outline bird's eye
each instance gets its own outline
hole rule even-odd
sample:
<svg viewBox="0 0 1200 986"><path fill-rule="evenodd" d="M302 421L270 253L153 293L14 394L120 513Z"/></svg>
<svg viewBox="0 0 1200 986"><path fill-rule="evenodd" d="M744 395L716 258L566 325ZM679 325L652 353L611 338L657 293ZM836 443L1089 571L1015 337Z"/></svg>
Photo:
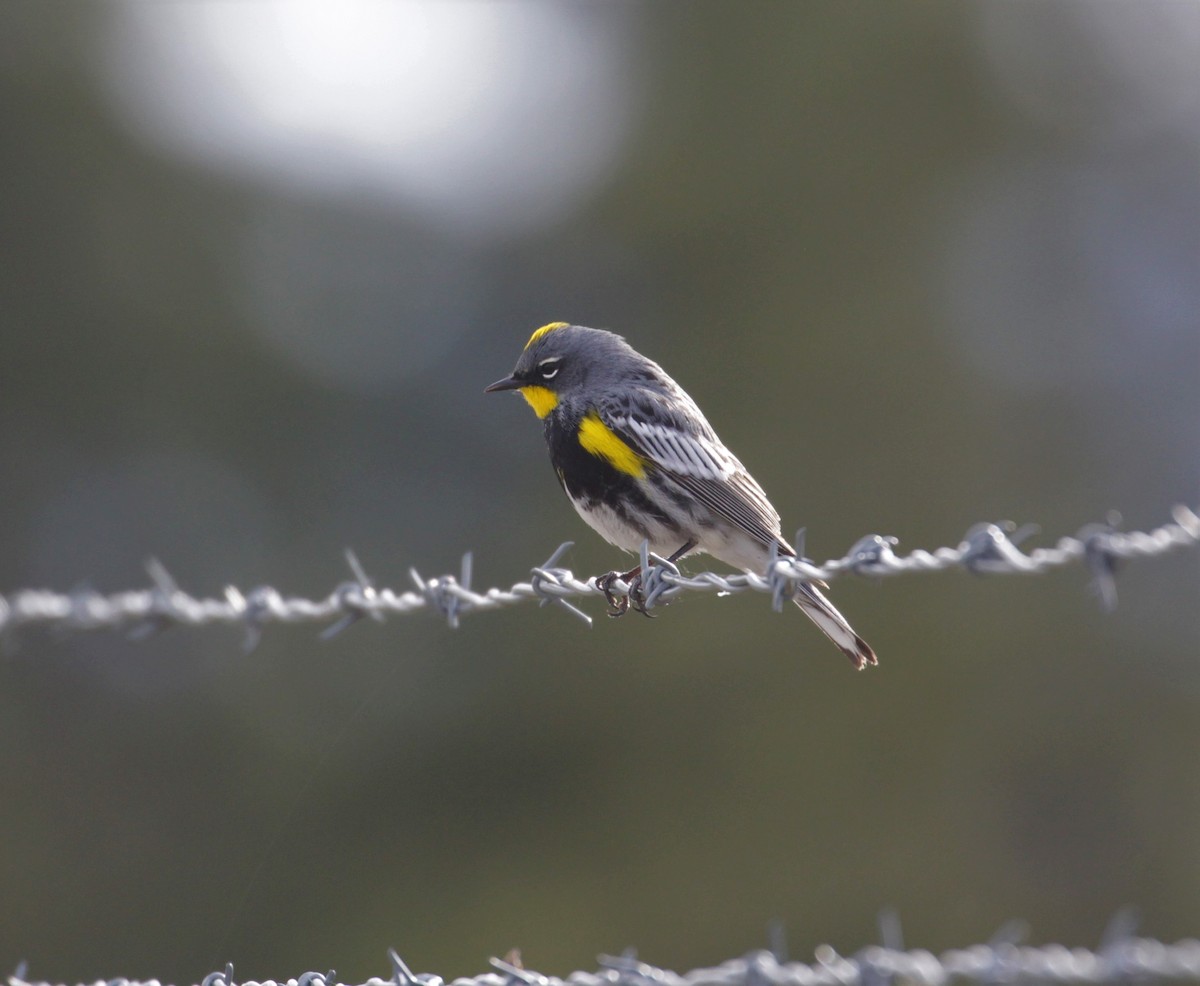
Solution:
<svg viewBox="0 0 1200 986"><path fill-rule="evenodd" d="M559 371L562 358L554 357L540 361L537 365L537 372L542 379L547 381L553 379Z"/></svg>

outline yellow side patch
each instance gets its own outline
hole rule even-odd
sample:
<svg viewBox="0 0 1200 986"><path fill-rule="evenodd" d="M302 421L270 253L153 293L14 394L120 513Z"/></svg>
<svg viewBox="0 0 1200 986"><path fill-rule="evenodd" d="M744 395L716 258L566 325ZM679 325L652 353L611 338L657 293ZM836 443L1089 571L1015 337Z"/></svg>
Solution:
<svg viewBox="0 0 1200 986"><path fill-rule="evenodd" d="M549 389L541 386L527 386L519 388L519 391L535 412L538 418L545 418L557 406L558 400L557 395Z"/></svg>
<svg viewBox="0 0 1200 986"><path fill-rule="evenodd" d="M535 330L524 348L527 349L537 341L548 333L552 331L568 327L568 323L559 321L547 324Z"/></svg>
<svg viewBox="0 0 1200 986"><path fill-rule="evenodd" d="M584 417L579 426L578 438L581 445L587 452L606 461L620 472L640 479L646 473L645 460L603 423L596 413L593 412Z"/></svg>

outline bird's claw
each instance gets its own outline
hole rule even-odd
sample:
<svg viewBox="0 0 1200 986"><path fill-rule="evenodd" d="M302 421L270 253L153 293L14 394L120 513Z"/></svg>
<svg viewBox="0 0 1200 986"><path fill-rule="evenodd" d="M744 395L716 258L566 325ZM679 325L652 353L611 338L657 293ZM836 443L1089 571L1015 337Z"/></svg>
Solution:
<svg viewBox="0 0 1200 986"><path fill-rule="evenodd" d="M635 611L648 618L655 618L646 607L646 599L644 591L642 574L638 572L629 582L629 594L628 601Z"/></svg>
<svg viewBox="0 0 1200 986"><path fill-rule="evenodd" d="M608 604L608 616L615 619L624 615L631 609L649 618L654 618L646 608L641 573L636 571L623 573L612 571L595 579L595 585L603 594ZM626 582L629 587L626 595L618 595L613 592L613 583L619 580Z"/></svg>
<svg viewBox="0 0 1200 986"><path fill-rule="evenodd" d="M595 585L603 594L609 607L607 615L614 618L622 616L626 613L629 607L630 601L628 596L618 596L614 594L612 587L614 582L623 578L622 573L611 571L595 579Z"/></svg>

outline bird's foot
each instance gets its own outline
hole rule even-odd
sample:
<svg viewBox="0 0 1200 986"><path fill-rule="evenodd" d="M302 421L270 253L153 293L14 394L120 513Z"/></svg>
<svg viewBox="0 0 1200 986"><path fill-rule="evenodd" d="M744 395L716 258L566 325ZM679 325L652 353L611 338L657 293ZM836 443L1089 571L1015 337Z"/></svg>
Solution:
<svg viewBox="0 0 1200 986"><path fill-rule="evenodd" d="M635 611L648 618L655 618L646 607L646 600L643 583L643 577L640 571L629 580L629 594L628 601Z"/></svg>
<svg viewBox="0 0 1200 986"><path fill-rule="evenodd" d="M645 601L641 587L642 580L640 566L623 573L611 571L595 579L595 585L604 595L609 607L607 615L614 618L620 617L626 614L632 605L634 610L648 616L652 615L645 610ZM613 591L613 583L619 580L625 582L630 586L626 595L618 596Z"/></svg>
<svg viewBox="0 0 1200 986"><path fill-rule="evenodd" d="M619 579L623 579L623 574L616 571L611 571L595 579L595 585L603 594L609 606L607 615L613 618L623 616L627 611L630 603L628 596L616 596L612 590L613 583Z"/></svg>

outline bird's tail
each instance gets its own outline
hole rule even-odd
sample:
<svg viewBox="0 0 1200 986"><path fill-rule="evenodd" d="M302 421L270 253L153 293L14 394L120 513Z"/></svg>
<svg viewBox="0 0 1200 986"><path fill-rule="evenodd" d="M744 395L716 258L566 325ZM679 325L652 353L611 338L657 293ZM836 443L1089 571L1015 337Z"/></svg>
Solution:
<svg viewBox="0 0 1200 986"><path fill-rule="evenodd" d="M853 629L842 615L820 591L817 583L802 581L798 585L794 601L801 609L849 659L857 670L862 670L868 665L877 665L878 661L872 649Z"/></svg>

